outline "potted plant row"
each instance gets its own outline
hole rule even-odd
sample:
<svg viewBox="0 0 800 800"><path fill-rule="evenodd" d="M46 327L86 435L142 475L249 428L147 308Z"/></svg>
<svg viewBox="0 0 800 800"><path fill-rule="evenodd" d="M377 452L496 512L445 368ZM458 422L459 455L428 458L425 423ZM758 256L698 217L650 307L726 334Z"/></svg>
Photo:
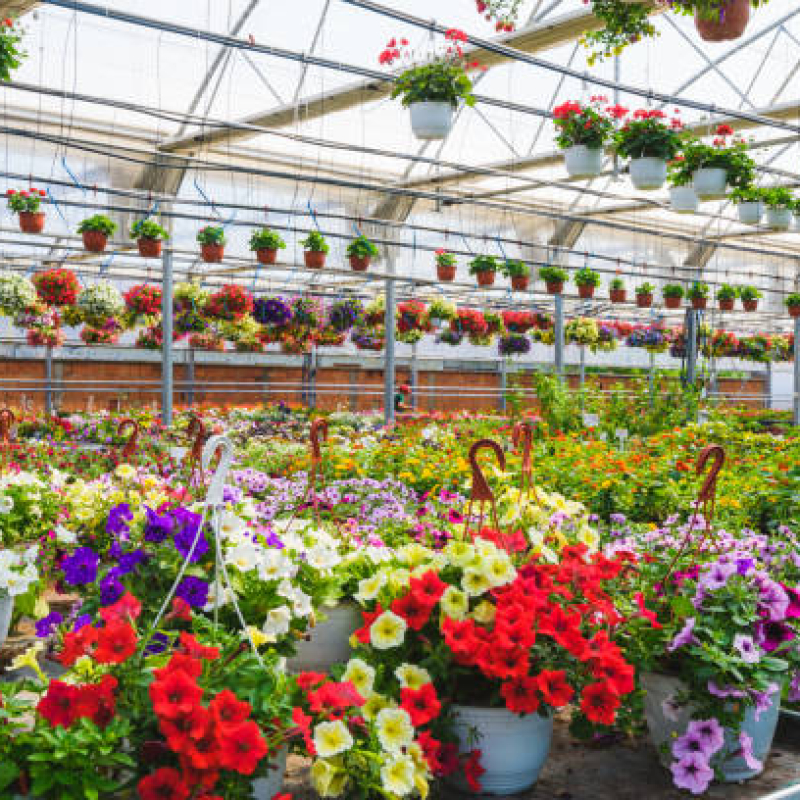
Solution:
<svg viewBox="0 0 800 800"><path fill-rule="evenodd" d="M109 237L112 237L117 228L117 224L106 215L96 214L83 220L79 225L77 230L82 236L84 246L87 251L96 253L104 251L107 245Z"/></svg>
<svg viewBox="0 0 800 800"><path fill-rule="evenodd" d="M324 267L327 254L329 253L330 247L322 234L317 231L310 231L306 238L302 242L304 249L304 263L307 268L320 269Z"/></svg>
<svg viewBox="0 0 800 800"><path fill-rule="evenodd" d="M250 247L251 251L255 252L258 262L264 265L274 265L277 261L278 251L286 248L286 244L282 237L277 233L267 228L263 228L253 233L250 240Z"/></svg>
<svg viewBox="0 0 800 800"><path fill-rule="evenodd" d="M600 277L598 273L588 267L584 267L577 271L574 277L574 281L578 288L579 296L582 299L589 299L593 297L596 288L600 282Z"/></svg>
<svg viewBox="0 0 800 800"><path fill-rule="evenodd" d="M14 212L18 214L18 223L21 231L25 233L38 234L44 230L45 222L45 214L41 209L41 204L46 196L46 192L32 187L28 190L18 190L11 189L7 190L8 207Z"/></svg>
<svg viewBox="0 0 800 800"><path fill-rule="evenodd" d="M136 240L138 249L141 256L149 258L155 258L160 256L162 248L162 241L169 239L169 234L160 224L148 219L144 219L136 222L131 226L130 237Z"/></svg>
<svg viewBox="0 0 800 800"><path fill-rule="evenodd" d="M682 286L675 284L667 284L662 288L662 292L665 307L669 309L675 309L680 308L682 299L684 296L685 292Z"/></svg>
<svg viewBox="0 0 800 800"><path fill-rule="evenodd" d="M438 280L445 282L450 282L454 280L456 275L457 263L455 255L445 249L441 248L435 251L435 260Z"/></svg>
<svg viewBox="0 0 800 800"><path fill-rule="evenodd" d="M349 259L351 268L355 271L363 272L367 270L372 258L376 258L379 254L377 246L364 236L360 235L349 244L346 251Z"/></svg>
<svg viewBox="0 0 800 800"><path fill-rule="evenodd" d="M655 286L646 281L635 289L636 299L636 303L639 308L648 308L652 306Z"/></svg>
<svg viewBox="0 0 800 800"><path fill-rule="evenodd" d="M560 294L563 290L564 284L568 278L567 272L559 267L548 266L540 269L539 274L540 278L546 283L546 289L549 294Z"/></svg>

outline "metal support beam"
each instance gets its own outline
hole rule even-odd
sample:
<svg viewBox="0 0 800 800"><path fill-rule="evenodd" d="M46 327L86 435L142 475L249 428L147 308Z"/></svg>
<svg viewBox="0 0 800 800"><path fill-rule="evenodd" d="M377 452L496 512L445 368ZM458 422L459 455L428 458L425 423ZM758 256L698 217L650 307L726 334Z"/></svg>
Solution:
<svg viewBox="0 0 800 800"><path fill-rule="evenodd" d="M794 358L793 369L793 424L796 426L800 425L800 317L794 318L794 339L793 354Z"/></svg>
<svg viewBox="0 0 800 800"><path fill-rule="evenodd" d="M173 390L174 386L173 365L173 310L172 306L173 290L173 255L170 247L163 250L162 261L162 329L163 333L161 386L162 390L162 422L165 427L171 426L173 419Z"/></svg>
<svg viewBox="0 0 800 800"><path fill-rule="evenodd" d="M411 407L415 412L418 408L419 369L417 357L418 343L412 343L412 350L410 362L410 378L411 400Z"/></svg>
<svg viewBox="0 0 800 800"><path fill-rule="evenodd" d="M696 380L697 366L697 348L698 312L688 308L685 321L687 362L686 371L686 385L693 388Z"/></svg>
<svg viewBox="0 0 800 800"><path fill-rule="evenodd" d="M186 394L187 400L187 404L190 408L194 404L195 386L195 350L193 347L189 347L187 356L186 369L187 390Z"/></svg>
<svg viewBox="0 0 800 800"><path fill-rule="evenodd" d="M384 320L385 328L384 363L384 421L387 427L395 423L395 407L394 403L395 387L395 349L396 285L394 280L387 279L385 283L385 316ZM395 273L395 260L394 253L389 253L387 260L387 272Z"/></svg>
<svg viewBox="0 0 800 800"><path fill-rule="evenodd" d="M45 407L47 416L52 416L54 411L53 402L53 385L52 387L53 371L52 347L47 345L45 352L45 376L46 386Z"/></svg>
<svg viewBox="0 0 800 800"><path fill-rule="evenodd" d="M500 368L500 386L499 409L502 413L506 413L507 407L508 373L508 359L504 356L500 358L499 366Z"/></svg>
<svg viewBox="0 0 800 800"><path fill-rule="evenodd" d="M558 376L562 377L564 373L564 300L563 295L560 293L555 295L554 347L555 359L555 369Z"/></svg>

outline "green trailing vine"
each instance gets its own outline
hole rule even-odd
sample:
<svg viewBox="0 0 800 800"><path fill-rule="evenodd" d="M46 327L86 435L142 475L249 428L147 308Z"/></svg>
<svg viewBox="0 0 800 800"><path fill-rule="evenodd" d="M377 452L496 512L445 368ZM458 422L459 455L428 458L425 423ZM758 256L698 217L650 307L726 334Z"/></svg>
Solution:
<svg viewBox="0 0 800 800"><path fill-rule="evenodd" d="M626 3L619 0L592 0L592 11L604 24L600 30L586 32L580 42L592 51L586 60L589 66L619 54L629 45L637 42L644 38L652 38L659 34L650 20L651 7L643 3Z"/></svg>

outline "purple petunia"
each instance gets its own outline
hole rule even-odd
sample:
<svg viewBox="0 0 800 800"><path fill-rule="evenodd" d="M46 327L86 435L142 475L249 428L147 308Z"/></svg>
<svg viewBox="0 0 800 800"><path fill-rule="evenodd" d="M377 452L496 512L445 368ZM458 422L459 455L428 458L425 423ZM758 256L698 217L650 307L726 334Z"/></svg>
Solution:
<svg viewBox="0 0 800 800"><path fill-rule="evenodd" d="M792 629L781 622L775 622L768 620L761 620L756 625L756 641L763 650L768 653L772 653L785 643L794 639L795 635Z"/></svg>
<svg viewBox="0 0 800 800"><path fill-rule="evenodd" d="M209 550L208 542L200 529L200 525L202 520L201 516L187 510L179 508L172 512L177 528L174 535L174 543L176 548L181 555L192 563L199 561Z"/></svg>
<svg viewBox="0 0 800 800"><path fill-rule="evenodd" d="M710 767L707 760L700 754L693 754L673 763L670 767L675 785L679 788L686 789L696 795L703 794L710 784L714 776L714 772Z"/></svg>
<svg viewBox="0 0 800 800"><path fill-rule="evenodd" d="M91 624L93 618L88 614L79 615L75 620L73 627L74 632L78 632L80 630L84 627Z"/></svg>
<svg viewBox="0 0 800 800"><path fill-rule="evenodd" d="M174 521L172 515L168 513L161 515L149 507L145 507L146 515L146 523L144 531L144 540L156 544L161 543L171 535L174 525Z"/></svg>
<svg viewBox="0 0 800 800"><path fill-rule="evenodd" d="M148 560L149 556L144 550L136 549L131 552L121 554L118 559L118 566L117 571L119 575L124 575L132 573L142 564Z"/></svg>
<svg viewBox="0 0 800 800"><path fill-rule="evenodd" d="M707 684L707 688L710 694L721 699L732 698L743 698L746 696L746 692L733 688L735 687L727 686L721 687L712 680L709 680Z"/></svg>
<svg viewBox="0 0 800 800"><path fill-rule="evenodd" d="M686 646L694 642L694 638L693 631L697 620L693 617L687 619L683 627L675 636L667 647L668 651L673 652L681 647Z"/></svg>
<svg viewBox="0 0 800 800"><path fill-rule="evenodd" d="M698 582L698 587L708 591L714 591L723 588L727 583L730 577L737 572L736 565L729 563L724 563L719 561L711 565L711 567L700 578Z"/></svg>
<svg viewBox="0 0 800 800"><path fill-rule="evenodd" d="M743 634L736 634L733 643L733 647L739 652L740 656L744 662L749 664L756 663L760 660L760 655L752 636Z"/></svg>
<svg viewBox="0 0 800 800"><path fill-rule="evenodd" d="M687 735L698 736L703 743L706 753L710 756L720 750L724 744L724 730L716 718L712 718L705 720L691 720L687 728Z"/></svg>
<svg viewBox="0 0 800 800"><path fill-rule="evenodd" d="M53 611L46 616L35 623L36 636L39 638L46 638L52 635L60 624L64 621L60 613Z"/></svg>
<svg viewBox="0 0 800 800"><path fill-rule="evenodd" d="M763 768L762 762L756 758L752 747L753 743L752 739L745 731L741 731L739 737L739 741L741 749L741 756L749 769L759 771Z"/></svg>
<svg viewBox="0 0 800 800"><path fill-rule="evenodd" d="M698 733L686 733L673 741L672 748L672 753L675 758L679 760L691 755L698 754L702 756L707 760L712 754L703 738Z"/></svg>
<svg viewBox="0 0 800 800"><path fill-rule="evenodd" d="M133 519L133 514L128 503L121 503L114 507L110 510L106 526L106 531L110 534L118 536L129 533L129 527L128 522Z"/></svg>
<svg viewBox="0 0 800 800"><path fill-rule="evenodd" d="M62 564L65 580L70 586L92 584L96 580L99 561L99 557L90 547L79 547L72 555L65 558Z"/></svg>
<svg viewBox="0 0 800 800"><path fill-rule="evenodd" d="M110 573L100 581L100 601L103 606L109 606L114 604L125 593L125 588L118 579L115 574Z"/></svg>
<svg viewBox="0 0 800 800"><path fill-rule="evenodd" d="M176 595L182 599L193 608L200 608L206 605L208 598L209 588L208 583L199 578L192 576L187 576L181 582L176 591Z"/></svg>

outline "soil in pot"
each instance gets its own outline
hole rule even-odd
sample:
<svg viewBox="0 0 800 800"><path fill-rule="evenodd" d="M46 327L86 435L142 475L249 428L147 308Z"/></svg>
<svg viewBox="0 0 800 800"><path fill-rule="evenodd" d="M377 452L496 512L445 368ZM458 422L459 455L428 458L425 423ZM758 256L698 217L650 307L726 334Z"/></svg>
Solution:
<svg viewBox="0 0 800 800"><path fill-rule="evenodd" d="M202 260L207 263L218 263L222 261L224 256L224 245L211 243L201 244L201 252Z"/></svg>
<svg viewBox="0 0 800 800"><path fill-rule="evenodd" d="M636 294L636 301L637 307L642 308L648 308L652 306L653 300L653 294Z"/></svg>
<svg viewBox="0 0 800 800"><path fill-rule="evenodd" d="M437 280L449 282L455 280L457 265L445 265L437 264Z"/></svg>
<svg viewBox="0 0 800 800"><path fill-rule="evenodd" d="M563 289L563 282L560 281L556 282L552 282L548 281L546 284L546 289L547 293L552 294L558 294L562 293Z"/></svg>
<svg viewBox="0 0 800 800"><path fill-rule="evenodd" d="M350 266L353 271L363 272L367 270L371 262L371 258L368 256L359 256L351 255L349 258Z"/></svg>
<svg viewBox="0 0 800 800"><path fill-rule="evenodd" d="M28 212L24 211L19 213L18 218L19 226L21 231L27 233L36 234L40 233L44 230L45 222L45 212Z"/></svg>
<svg viewBox="0 0 800 800"><path fill-rule="evenodd" d="M496 273L492 271L485 271L476 273L477 282L479 286L489 286L493 285L495 281L495 277Z"/></svg>
<svg viewBox="0 0 800 800"><path fill-rule="evenodd" d="M582 299L590 299L594 297L595 287L592 285L579 285L578 288L579 297Z"/></svg>
<svg viewBox="0 0 800 800"><path fill-rule="evenodd" d="M100 231L89 230L83 232L82 235L83 243L86 250L90 252L103 252L106 248L108 239L106 235Z"/></svg>
<svg viewBox="0 0 800 800"><path fill-rule="evenodd" d="M255 251L257 260L260 264L267 265L274 265L277 261L277 257L278 251L275 249L260 248Z"/></svg>
<svg viewBox="0 0 800 800"><path fill-rule="evenodd" d="M312 251L306 250L304 253L304 263L307 268L320 269L325 266L326 257L326 253L317 251Z"/></svg>
<svg viewBox="0 0 800 800"><path fill-rule="evenodd" d="M161 255L162 247L162 241L158 239L141 238L137 240L137 244L140 255L144 257L151 258L159 257Z"/></svg>
<svg viewBox="0 0 800 800"><path fill-rule="evenodd" d="M695 14L695 26L700 36L704 41L713 42L721 42L736 39L742 36L749 22L750 14L750 0L728 0L724 8L720 9L718 18L712 19L702 18L699 14Z"/></svg>
<svg viewBox="0 0 800 800"><path fill-rule="evenodd" d="M681 307L682 298L674 296L669 296L664 298L664 304L666 308L671 309L677 309Z"/></svg>
<svg viewBox="0 0 800 800"><path fill-rule="evenodd" d="M530 281L530 276L520 275L518 276L511 276L511 285L513 290L518 291L525 291L528 289Z"/></svg>
<svg viewBox="0 0 800 800"><path fill-rule="evenodd" d="M626 303L626 289L611 289L609 292L611 303Z"/></svg>
<svg viewBox="0 0 800 800"><path fill-rule="evenodd" d="M722 311L733 311L735 306L735 299L732 298L728 299L719 299L718 301L719 309Z"/></svg>

